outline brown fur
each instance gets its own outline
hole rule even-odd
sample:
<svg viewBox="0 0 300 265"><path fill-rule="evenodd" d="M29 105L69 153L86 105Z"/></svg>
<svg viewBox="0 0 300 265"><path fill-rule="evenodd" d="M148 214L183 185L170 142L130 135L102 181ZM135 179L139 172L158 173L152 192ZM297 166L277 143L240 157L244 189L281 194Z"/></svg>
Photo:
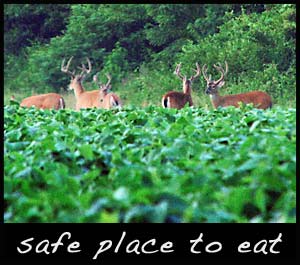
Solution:
<svg viewBox="0 0 300 265"><path fill-rule="evenodd" d="M78 95L77 97L76 106L76 110L80 110L82 108L98 108L100 107L99 98L99 92L98 90L94 90L92 91L85 91Z"/></svg>
<svg viewBox="0 0 300 265"><path fill-rule="evenodd" d="M55 110L61 109L61 105L60 100L62 100L63 104L63 109L65 105L64 100L59 94L53 93L49 93L47 94L36 95L34 96L28 97L22 100L20 104L21 107L29 107L34 106L39 109L57 109Z"/></svg>
<svg viewBox="0 0 300 265"><path fill-rule="evenodd" d="M99 90L87 91L85 91L82 85L80 78L77 75L75 78L71 80L69 87L72 90L74 90L76 101L76 105L75 109L78 111L82 108L99 108Z"/></svg>
<svg viewBox="0 0 300 265"><path fill-rule="evenodd" d="M107 93L100 91L99 96L99 107L102 108L106 109L110 109L114 107L122 107L122 103L120 99L116 94L112 93Z"/></svg>
<svg viewBox="0 0 300 265"><path fill-rule="evenodd" d="M188 102L189 107L190 106L193 106L193 103L192 98L190 94L186 94L181 92L173 91L171 91L167 93L162 97L162 103L163 107L167 107L179 109L183 108ZM163 103L166 101L167 101L169 100L169 106L167 106Z"/></svg>
<svg viewBox="0 0 300 265"><path fill-rule="evenodd" d="M267 93L260 91L252 91L250 92L232 95L229 95L221 96L217 93L213 94L211 99L212 105L213 103L214 108L216 108L220 106L223 107L232 106L239 107L239 102L241 102L245 104L248 104L253 103L253 106L257 108L262 109L271 108L272 106L272 102L271 98Z"/></svg>
<svg viewBox="0 0 300 265"><path fill-rule="evenodd" d="M181 109L182 108L188 103L189 106L193 106L193 103L191 95L191 80L190 80L185 77L183 79L183 92L171 91L167 92L162 98L162 106L165 108L170 107L168 108L172 108ZM166 103L169 102L169 105Z"/></svg>

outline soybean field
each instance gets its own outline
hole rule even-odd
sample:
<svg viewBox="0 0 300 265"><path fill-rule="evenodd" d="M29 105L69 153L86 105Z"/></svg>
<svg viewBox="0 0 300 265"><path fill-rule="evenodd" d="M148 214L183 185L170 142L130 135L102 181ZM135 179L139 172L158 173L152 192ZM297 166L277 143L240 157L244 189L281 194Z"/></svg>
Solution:
<svg viewBox="0 0 300 265"><path fill-rule="evenodd" d="M20 108L18 104L4 105L4 222L113 222L159 222L211 222L296 222L296 109L276 107L266 110L260 110L247 106L239 108L230 107L207 110L203 108L165 109L154 106L139 108L128 106L120 110L87 109L76 112L70 109L58 110L40 110L33 108Z"/></svg>

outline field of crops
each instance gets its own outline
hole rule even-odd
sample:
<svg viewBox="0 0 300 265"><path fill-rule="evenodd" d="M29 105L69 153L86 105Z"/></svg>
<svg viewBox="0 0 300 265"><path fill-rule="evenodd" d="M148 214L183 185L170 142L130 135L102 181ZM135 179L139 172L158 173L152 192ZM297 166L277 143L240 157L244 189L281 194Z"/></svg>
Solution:
<svg viewBox="0 0 300 265"><path fill-rule="evenodd" d="M213 110L186 108L180 111L173 109L163 109L159 107L149 107L142 109L127 107L122 110L84 110L78 113L68 109L59 111L49 110L24 109L16 105L4 106L4 222L296 222L296 110L277 108L265 111L254 109L248 106L241 109L232 108Z"/></svg>

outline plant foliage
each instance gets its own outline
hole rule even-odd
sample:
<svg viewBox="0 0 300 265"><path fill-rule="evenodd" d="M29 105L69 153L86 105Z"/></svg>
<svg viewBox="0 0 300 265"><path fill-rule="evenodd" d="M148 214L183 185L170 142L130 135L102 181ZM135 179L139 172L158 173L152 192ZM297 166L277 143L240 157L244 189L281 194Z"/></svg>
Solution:
<svg viewBox="0 0 300 265"><path fill-rule="evenodd" d="M17 104L4 107L4 222L296 222L296 109L283 109L278 107L267 111L254 109L250 106L239 109L231 107L225 109L221 108L211 111L195 108L185 108L180 111L151 106L143 109L128 107L122 110L109 111L98 109L84 110L77 112L70 110L41 110L21 108Z"/></svg>

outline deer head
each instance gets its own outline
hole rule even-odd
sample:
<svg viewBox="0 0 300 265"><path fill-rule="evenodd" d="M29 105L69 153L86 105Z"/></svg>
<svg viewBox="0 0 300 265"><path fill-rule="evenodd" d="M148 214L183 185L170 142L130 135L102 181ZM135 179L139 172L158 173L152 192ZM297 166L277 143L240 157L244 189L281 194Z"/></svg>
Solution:
<svg viewBox="0 0 300 265"><path fill-rule="evenodd" d="M223 68L220 63L214 64L214 68L221 73L221 77L217 80L215 81L211 79L211 75L210 74L208 78L207 75L207 64L203 65L202 70L203 75L207 83L207 87L205 91L206 94L210 94L212 95L218 93L218 89L224 85L225 83L224 78L228 72L228 65L226 61L225 62L225 71Z"/></svg>
<svg viewBox="0 0 300 265"><path fill-rule="evenodd" d="M93 80L98 86L100 91L100 95L103 95L103 98L107 93L108 95L108 93L111 88L111 84L110 86L111 80L111 75L106 73L106 76L108 80L106 84L102 84L99 80L98 82L98 78L97 73L95 76L94 74Z"/></svg>
<svg viewBox="0 0 300 265"><path fill-rule="evenodd" d="M65 59L63 59L61 66L61 71L71 76L71 81L69 87L70 90L74 89L74 86L79 83L83 83L82 82L86 77L87 74L91 72L92 69L90 60L87 57L88 68L86 68L85 64L82 63L82 67L76 67L81 70L81 73L77 74L76 75L76 70L73 70L72 73L69 69L70 64L73 58L73 55L68 61L66 66L64 65L65 63Z"/></svg>
<svg viewBox="0 0 300 265"><path fill-rule="evenodd" d="M184 76L180 73L181 63L179 63L176 67L174 73L175 74L183 81L183 89L184 93L190 93L191 84L195 79L197 77L200 75L201 71L200 67L198 63L196 63L196 69L191 69L197 73L189 78L189 79L185 76Z"/></svg>
<svg viewBox="0 0 300 265"><path fill-rule="evenodd" d="M122 108L122 103L119 97L114 93L109 92L109 91L111 88L110 81L111 83L111 76L110 74L106 74L106 76L108 80L106 84L102 84L102 83L98 81L98 79L97 75L94 75L93 80L98 86L99 88L99 96L98 101L100 109L101 108L110 109L116 107L120 108L121 106Z"/></svg>

